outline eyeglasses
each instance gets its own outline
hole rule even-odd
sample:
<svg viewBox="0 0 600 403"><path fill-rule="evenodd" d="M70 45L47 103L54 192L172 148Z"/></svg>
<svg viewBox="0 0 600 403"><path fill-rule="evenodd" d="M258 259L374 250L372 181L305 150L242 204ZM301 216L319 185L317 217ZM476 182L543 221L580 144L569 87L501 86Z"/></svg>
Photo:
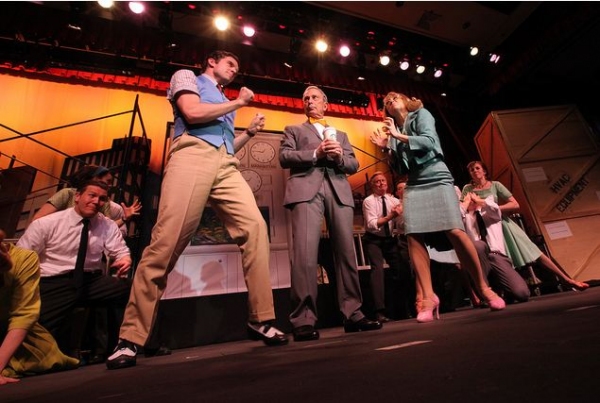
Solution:
<svg viewBox="0 0 600 403"><path fill-rule="evenodd" d="M385 102L385 106L387 107L400 98L399 96L394 96L394 97Z"/></svg>

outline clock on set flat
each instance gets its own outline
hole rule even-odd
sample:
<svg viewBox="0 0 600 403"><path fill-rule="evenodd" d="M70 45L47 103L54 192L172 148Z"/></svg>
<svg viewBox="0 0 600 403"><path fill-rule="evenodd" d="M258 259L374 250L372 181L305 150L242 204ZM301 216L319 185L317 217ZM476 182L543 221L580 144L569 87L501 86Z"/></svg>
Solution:
<svg viewBox="0 0 600 403"><path fill-rule="evenodd" d="M270 144L266 142L256 142L251 146L250 150L250 154L255 161L262 163L267 163L271 162L274 158L276 154L275 148Z"/></svg>
<svg viewBox="0 0 600 403"><path fill-rule="evenodd" d="M242 160L246 154L246 148L245 146L241 148L235 155L238 160Z"/></svg>
<svg viewBox="0 0 600 403"><path fill-rule="evenodd" d="M262 179L259 173L253 170L249 169L245 169L240 171L242 175L249 185L253 193L256 193L262 186Z"/></svg>

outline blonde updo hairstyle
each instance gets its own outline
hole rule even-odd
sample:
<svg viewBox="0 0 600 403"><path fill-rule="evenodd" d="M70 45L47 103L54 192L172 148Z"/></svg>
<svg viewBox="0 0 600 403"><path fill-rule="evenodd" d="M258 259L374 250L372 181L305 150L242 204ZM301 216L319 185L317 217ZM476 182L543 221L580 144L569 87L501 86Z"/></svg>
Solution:
<svg viewBox="0 0 600 403"><path fill-rule="evenodd" d="M409 97L401 93L395 92L390 92L383 98L383 117L392 117L387 110L387 106L386 106L388 102L395 98L401 98L408 112L413 112L424 106L421 100L414 97L409 98ZM397 125L400 125L404 122L396 122Z"/></svg>

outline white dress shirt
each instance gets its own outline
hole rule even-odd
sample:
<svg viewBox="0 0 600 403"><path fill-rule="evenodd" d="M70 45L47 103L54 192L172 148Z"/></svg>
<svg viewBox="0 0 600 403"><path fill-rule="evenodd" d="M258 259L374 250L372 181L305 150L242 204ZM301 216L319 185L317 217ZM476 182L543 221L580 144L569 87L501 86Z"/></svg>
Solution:
<svg viewBox="0 0 600 403"><path fill-rule="evenodd" d="M383 209L382 196L378 196L372 193L363 200L363 216L365 223L365 231L381 237L385 237L385 226L378 227L377 220L383 216ZM391 212L400 202L397 198L389 194L385 194L387 213L390 214ZM394 233L394 220L390 220L384 225L388 225L390 229L390 234Z"/></svg>
<svg viewBox="0 0 600 403"><path fill-rule="evenodd" d="M17 243L17 246L34 251L39 255L40 263L40 276L45 277L66 274L74 269L77 257L82 227L82 218L72 207L40 218L32 222ZM83 271L95 271L103 269L102 256L105 252L108 258L116 260L129 255L130 252L116 223L102 214L97 214L90 219L88 247Z"/></svg>
<svg viewBox="0 0 600 403"><path fill-rule="evenodd" d="M478 209L480 212L487 230L487 235L486 239L491 251L506 255L503 231L502 228L502 215L499 206L494 200L494 196L490 195L485 200L485 205ZM461 210L463 214L466 232L474 240L482 240L475 216L475 211L465 211L461 205Z"/></svg>

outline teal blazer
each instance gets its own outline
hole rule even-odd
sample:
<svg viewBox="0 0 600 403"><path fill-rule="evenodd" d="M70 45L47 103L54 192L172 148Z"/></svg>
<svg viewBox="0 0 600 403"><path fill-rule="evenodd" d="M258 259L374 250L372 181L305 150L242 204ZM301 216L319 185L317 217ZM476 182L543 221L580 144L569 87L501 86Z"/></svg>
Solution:
<svg viewBox="0 0 600 403"><path fill-rule="evenodd" d="M400 174L407 174L412 171L419 170L432 163L443 159L443 153L437 132L435 126L435 120L432 114L426 108L421 108L416 111L409 113L405 121L403 129L403 133L410 137L408 143L404 143L394 138L390 138L390 148L394 157L392 165Z"/></svg>

